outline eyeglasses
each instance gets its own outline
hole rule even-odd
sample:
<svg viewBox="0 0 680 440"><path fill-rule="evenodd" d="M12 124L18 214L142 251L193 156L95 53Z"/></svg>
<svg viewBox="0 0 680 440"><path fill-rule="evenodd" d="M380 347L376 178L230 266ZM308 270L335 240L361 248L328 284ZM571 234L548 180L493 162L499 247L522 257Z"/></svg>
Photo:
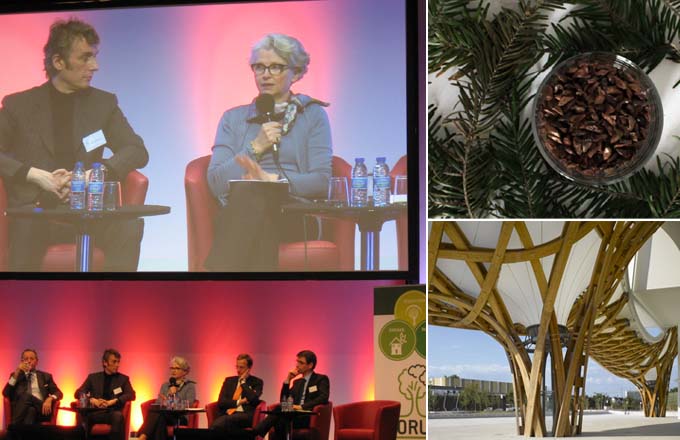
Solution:
<svg viewBox="0 0 680 440"><path fill-rule="evenodd" d="M170 370L183 370L182 368L178 367L169 367Z"/></svg>
<svg viewBox="0 0 680 440"><path fill-rule="evenodd" d="M273 64L269 66L259 63L251 64L251 68L253 72L259 75L264 74L266 70L272 75L278 75L290 67L282 64Z"/></svg>

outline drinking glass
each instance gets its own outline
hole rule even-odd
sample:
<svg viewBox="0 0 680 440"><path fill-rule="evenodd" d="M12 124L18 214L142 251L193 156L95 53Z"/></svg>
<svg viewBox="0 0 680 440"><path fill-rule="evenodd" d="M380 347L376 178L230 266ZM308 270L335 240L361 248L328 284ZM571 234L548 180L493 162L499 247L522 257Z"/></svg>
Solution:
<svg viewBox="0 0 680 440"><path fill-rule="evenodd" d="M392 203L402 203L407 202L407 195L408 191L407 176L405 175L396 175L394 182L394 189L392 193Z"/></svg>
<svg viewBox="0 0 680 440"><path fill-rule="evenodd" d="M348 206L348 183L346 177L332 177L329 179L328 200L329 204L335 207L341 208Z"/></svg>
<svg viewBox="0 0 680 440"><path fill-rule="evenodd" d="M108 181L104 183L104 196L103 198L104 210L109 211L116 210L122 206L121 193L120 182L114 181Z"/></svg>

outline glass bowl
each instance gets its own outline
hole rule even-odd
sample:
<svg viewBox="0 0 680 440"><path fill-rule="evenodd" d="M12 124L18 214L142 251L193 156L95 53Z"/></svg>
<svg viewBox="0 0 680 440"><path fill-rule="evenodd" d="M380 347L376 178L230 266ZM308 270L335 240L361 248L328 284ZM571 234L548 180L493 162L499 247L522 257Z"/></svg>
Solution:
<svg viewBox="0 0 680 440"><path fill-rule="evenodd" d="M543 80L534 99L532 125L534 138L542 155L551 167L563 176L580 183L592 185L611 184L635 173L652 157L659 142L663 127L663 113L661 100L655 86L646 74L630 60L612 53L600 52L589 52L572 57L557 65Z"/></svg>

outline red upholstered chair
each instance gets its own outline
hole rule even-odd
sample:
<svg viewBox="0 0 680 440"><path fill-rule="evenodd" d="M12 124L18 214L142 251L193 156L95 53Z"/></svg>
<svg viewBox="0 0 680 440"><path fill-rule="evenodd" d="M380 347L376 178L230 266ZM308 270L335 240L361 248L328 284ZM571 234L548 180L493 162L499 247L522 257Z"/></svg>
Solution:
<svg viewBox="0 0 680 440"><path fill-rule="evenodd" d="M3 397L3 413L4 417L3 430L6 430L10 423L12 419L12 414L11 403L8 397ZM49 421L43 422L40 424L47 425L56 425L59 408L60 400L53 400L52 405L52 411L51 416Z"/></svg>
<svg viewBox="0 0 680 440"><path fill-rule="evenodd" d="M221 414L219 409L218 402L211 402L205 406L208 423L208 427L211 427L213 423ZM252 425L250 429L254 428L256 425L266 417L266 414L261 413L267 409L266 401L261 400L255 409L253 416L253 421ZM257 439L262 439L258 435Z"/></svg>
<svg viewBox="0 0 680 440"><path fill-rule="evenodd" d="M101 438L106 438L109 436L111 429L111 425L102 423L93 424L90 428L90 431L87 436L88 439ZM122 410L122 414L124 419L124 438L127 439L129 438L130 427L131 411L131 401L127 401L124 406ZM77 408L78 402L72 402L71 405L72 408ZM79 415L78 418L78 423L80 423Z"/></svg>
<svg viewBox="0 0 680 440"><path fill-rule="evenodd" d="M400 402L385 400L356 402L338 406L333 409L335 425L334 440L395 440L397 435L401 406Z"/></svg>
<svg viewBox="0 0 680 440"><path fill-rule="evenodd" d="M405 213L396 219L396 228L398 252L398 270L408 270L408 217L407 213ZM394 188L395 177L398 175L407 175L407 156L405 155L399 159L390 172L392 191Z"/></svg>
<svg viewBox="0 0 680 440"><path fill-rule="evenodd" d="M305 267L305 242L282 243L279 248L279 268L284 271L323 270L343 270L350 271L354 269L354 242L355 226L353 222L334 220L324 220L323 225L325 240L310 240L306 242L307 252L307 263ZM217 200L212 196L206 178L210 158L209 154L193 160L187 165L185 175L185 186L187 210L188 248L189 271L205 271L203 264L212 246L213 232L213 220L219 208ZM333 156L333 176L351 177L351 166L341 158Z"/></svg>
<svg viewBox="0 0 680 440"><path fill-rule="evenodd" d="M185 428L198 428L198 413L191 413L186 416L188 424L184 425L180 425L180 427ZM142 414L144 420L146 420L149 413L151 407L156 401L156 399L151 399L142 403L140 406ZM168 438L172 438L174 433L174 426L171 425L167 427L167 432ZM200 404L199 400L194 400L191 405L191 408L198 408Z"/></svg>
<svg viewBox="0 0 680 440"><path fill-rule="evenodd" d="M331 401L325 404L316 405L311 411L318 413L310 417L310 424L309 428L302 428L294 429L291 438L293 440L329 440L331 420L333 412L333 406ZM278 403L269 406L270 411L274 410L281 405Z"/></svg>
<svg viewBox="0 0 680 440"><path fill-rule="evenodd" d="M75 270L76 244L57 244L48 247L41 266L41 271L58 272L71 272ZM136 170L129 173L126 178L121 184L122 200L123 205L140 205L144 203L148 187L148 178ZM8 234L9 219L4 215L0 215L0 271L9 271L8 264L9 243ZM99 248L93 248L92 270L101 272L104 262L104 254ZM7 196L3 180L0 177L0 213L4 213L7 206Z"/></svg>

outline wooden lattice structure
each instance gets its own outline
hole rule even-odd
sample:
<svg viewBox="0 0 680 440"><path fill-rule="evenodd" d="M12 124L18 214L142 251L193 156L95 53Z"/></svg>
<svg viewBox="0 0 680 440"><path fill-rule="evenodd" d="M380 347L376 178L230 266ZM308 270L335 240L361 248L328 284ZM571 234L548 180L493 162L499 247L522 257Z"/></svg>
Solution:
<svg viewBox="0 0 680 440"><path fill-rule="evenodd" d="M581 433L588 358L592 355L607 369L622 361L639 362L637 370L630 368L625 372L612 371L634 381L633 372L638 371L644 379L643 368L657 368L659 379L646 397L650 408L659 407L663 379L667 387L677 334L668 332L670 348L663 353L657 348L640 340L637 352L619 343L619 351L609 341L612 337L633 338L623 322L617 321L617 311L625 305L625 294L619 301L611 302L622 281L627 266L635 254L660 226L660 222L564 222L560 235L542 243L535 244L525 222L501 222L495 246L475 247L457 222L433 222L428 246L429 324L480 330L488 334L500 343L507 353L513 377L518 433L527 436L545 436L551 431L554 436L571 436ZM541 308L530 353L526 345L527 327L512 320L506 304L510 299L497 289L498 277L505 265L527 262L540 295ZM569 336L565 339L563 326L558 325L555 305L572 249L587 235L592 241L593 231L599 238L599 243L586 287L574 302L566 325ZM446 259L463 261L476 280L477 288L473 295L460 288L437 264ZM541 392L548 355L551 360L551 375L553 379L554 421L550 430L546 427ZM508 248L511 235L519 238L522 247ZM544 266L546 257L552 258L551 270L545 271Z"/></svg>

